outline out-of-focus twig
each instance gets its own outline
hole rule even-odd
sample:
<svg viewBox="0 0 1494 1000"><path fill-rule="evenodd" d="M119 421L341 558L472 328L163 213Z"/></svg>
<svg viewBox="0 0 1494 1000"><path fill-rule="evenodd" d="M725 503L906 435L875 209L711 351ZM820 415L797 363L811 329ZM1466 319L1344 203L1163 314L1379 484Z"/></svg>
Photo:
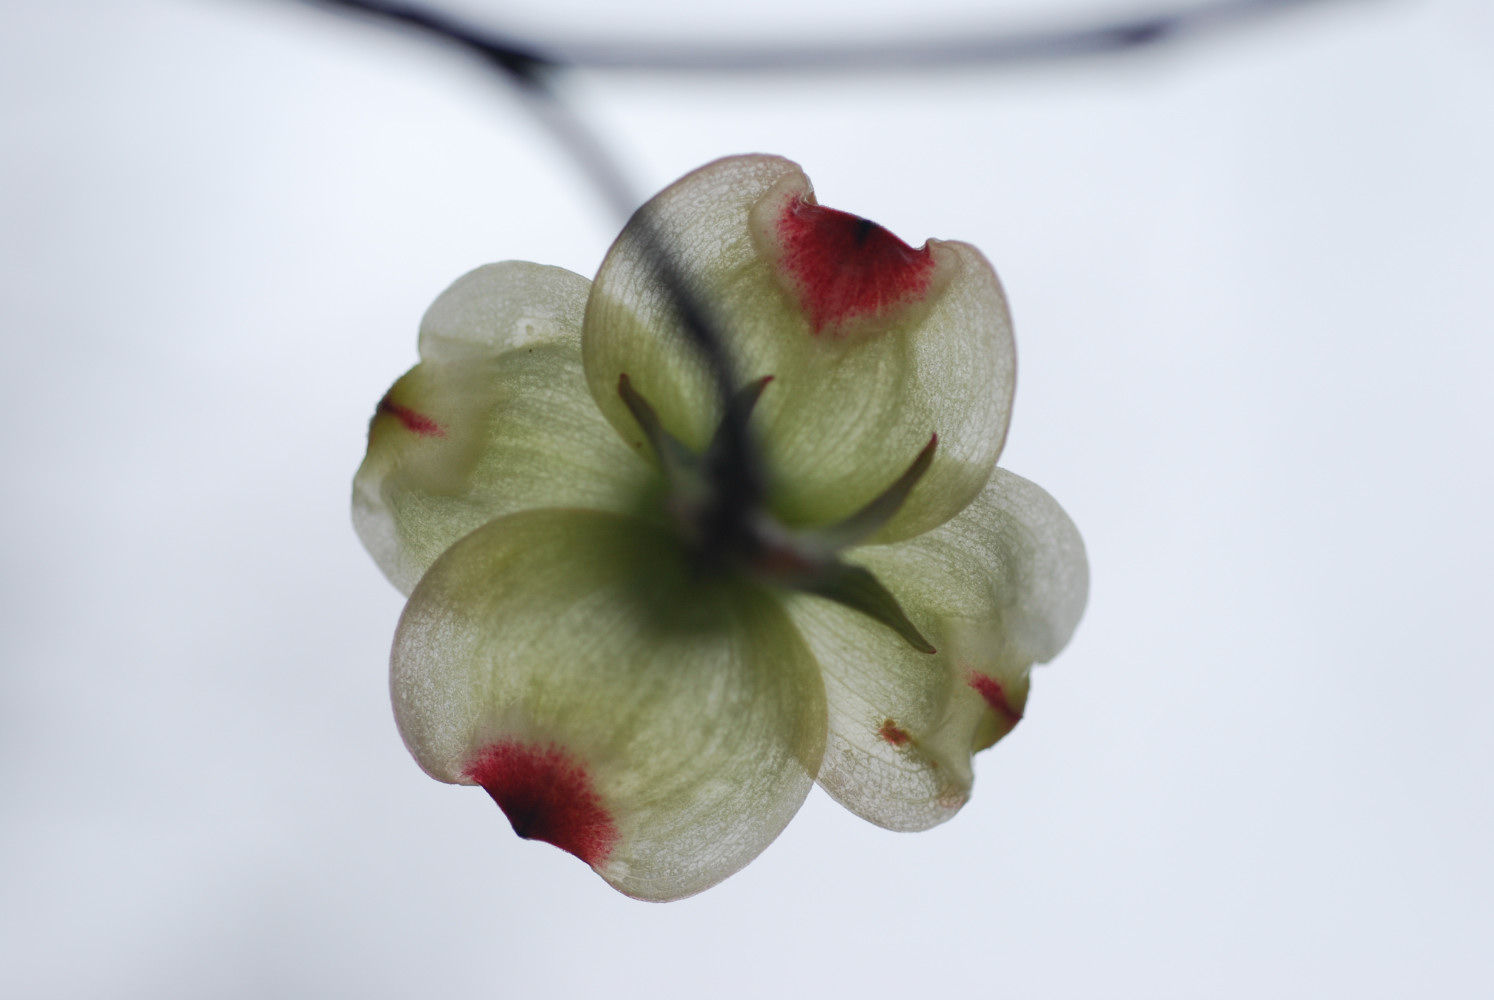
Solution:
<svg viewBox="0 0 1494 1000"><path fill-rule="evenodd" d="M441 35L478 53L511 72L531 74L556 69L742 74L747 73L827 73L931 70L1048 62L1126 52L1191 38L1330 0L1216 0L1125 17L1111 17L1094 24L1013 31L968 31L961 34L871 42L774 45L730 45L711 42L652 43L645 41L580 42L557 40L546 42L523 38L481 26L420 6L386 0L309 0L314 3L350 9Z"/></svg>

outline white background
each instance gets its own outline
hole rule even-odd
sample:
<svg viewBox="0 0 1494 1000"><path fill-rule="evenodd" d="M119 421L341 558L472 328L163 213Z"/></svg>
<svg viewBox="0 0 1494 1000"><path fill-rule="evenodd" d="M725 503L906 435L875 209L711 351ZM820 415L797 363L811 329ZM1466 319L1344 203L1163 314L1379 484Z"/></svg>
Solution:
<svg viewBox="0 0 1494 1000"><path fill-rule="evenodd" d="M448 282L480 262L519 257L593 272L617 224L509 94L465 60L389 32L276 0L4 1L0 14L0 993L16 998L961 997L1482 997L1494 994L1494 474L1494 12L1480 0L1341 2L1163 53L1056 67L837 80L578 77L568 90L649 191L727 152L776 151L803 162L825 203L874 217L907 238L964 238L982 247L1001 270L1017 317L1021 375L1006 465L1053 491L1085 532L1093 570L1091 606L1070 649L1036 677L1027 723L979 762L975 799L952 823L920 836L866 826L819 794L757 863L701 897L662 906L626 900L561 851L516 839L485 794L427 780L403 752L386 703L385 658L400 603L348 526L347 497L374 401L413 360L419 314ZM1058 4L757 2L718 16L670 6L547 1L507 22L536 32L832 39L856 16L869 36L1024 22ZM468 0L465 8L497 19L509 5Z"/></svg>

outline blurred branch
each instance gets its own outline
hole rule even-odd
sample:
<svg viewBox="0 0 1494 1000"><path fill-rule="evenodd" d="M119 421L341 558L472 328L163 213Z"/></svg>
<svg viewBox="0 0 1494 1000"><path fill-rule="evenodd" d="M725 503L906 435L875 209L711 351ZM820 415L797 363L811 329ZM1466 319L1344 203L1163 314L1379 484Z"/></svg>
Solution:
<svg viewBox="0 0 1494 1000"><path fill-rule="evenodd" d="M354 10L436 34L472 50L511 74L530 75L547 70L574 69L699 73L872 72L944 69L1050 62L1123 53L1190 38L1329 0L1218 0L1178 9L1103 20L1095 24L1011 32L971 32L919 40L906 38L885 42L778 46L612 41L601 43L543 43L491 30L428 8L383 0L308 0L313 3Z"/></svg>

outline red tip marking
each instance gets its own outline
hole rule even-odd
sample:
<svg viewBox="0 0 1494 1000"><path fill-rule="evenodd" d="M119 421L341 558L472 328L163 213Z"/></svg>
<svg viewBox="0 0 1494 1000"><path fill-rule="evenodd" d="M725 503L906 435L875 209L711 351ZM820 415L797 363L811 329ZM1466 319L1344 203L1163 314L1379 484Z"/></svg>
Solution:
<svg viewBox="0 0 1494 1000"><path fill-rule="evenodd" d="M971 672L968 679L968 685L979 693L991 709L1007 719L1013 726L1022 719L1022 714L1014 709L1008 700L1000 683L993 678L977 672Z"/></svg>
<svg viewBox="0 0 1494 1000"><path fill-rule="evenodd" d="M880 225L860 217L793 198L780 215L776 231L782 246L780 265L798 288L801 306L807 314L816 335L847 320L880 315L921 298L929 290L935 263L927 245L914 249Z"/></svg>
<svg viewBox="0 0 1494 1000"><path fill-rule="evenodd" d="M911 737L908 732L897 725L894 720L889 718L883 722L878 732L879 737L895 747L901 748L911 742Z"/></svg>
<svg viewBox="0 0 1494 1000"><path fill-rule="evenodd" d="M483 787L499 805L519 837L544 841L567 851L593 867L606 861L619 838L615 824L603 804L584 765L563 749L553 746L542 748L507 740L484 748L465 773Z"/></svg>
<svg viewBox="0 0 1494 1000"><path fill-rule="evenodd" d="M397 418L407 430L424 437L445 437L445 430L435 420L408 407L393 401L386 395L379 403L377 409L379 413L391 415Z"/></svg>

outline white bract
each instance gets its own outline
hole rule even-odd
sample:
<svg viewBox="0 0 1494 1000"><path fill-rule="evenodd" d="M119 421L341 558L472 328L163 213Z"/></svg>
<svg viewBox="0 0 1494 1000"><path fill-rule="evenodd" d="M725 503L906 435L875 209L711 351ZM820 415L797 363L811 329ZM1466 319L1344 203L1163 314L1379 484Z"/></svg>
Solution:
<svg viewBox="0 0 1494 1000"><path fill-rule="evenodd" d="M869 221L819 206L796 164L758 154L719 160L681 179L642 208L609 251L594 283L560 269L514 262L485 266L457 280L423 318L419 364L389 389L370 425L368 454L354 482L354 520L365 546L409 600L394 642L391 685L399 729L421 768L442 781L486 787L519 833L569 850L625 894L652 900L680 899L724 879L760 853L792 818L815 780L854 813L892 830L921 830L950 818L971 794L971 756L1009 733L1025 711L1030 667L1056 656L1071 636L1087 599L1087 567L1080 535L1056 502L1038 487L995 466L1008 425L1015 364L1009 317L998 279L980 252L962 243L931 241L916 250ZM729 403L681 320L680 288L727 347L742 385ZM661 251L674 267L674 283L662 278Z"/></svg>

